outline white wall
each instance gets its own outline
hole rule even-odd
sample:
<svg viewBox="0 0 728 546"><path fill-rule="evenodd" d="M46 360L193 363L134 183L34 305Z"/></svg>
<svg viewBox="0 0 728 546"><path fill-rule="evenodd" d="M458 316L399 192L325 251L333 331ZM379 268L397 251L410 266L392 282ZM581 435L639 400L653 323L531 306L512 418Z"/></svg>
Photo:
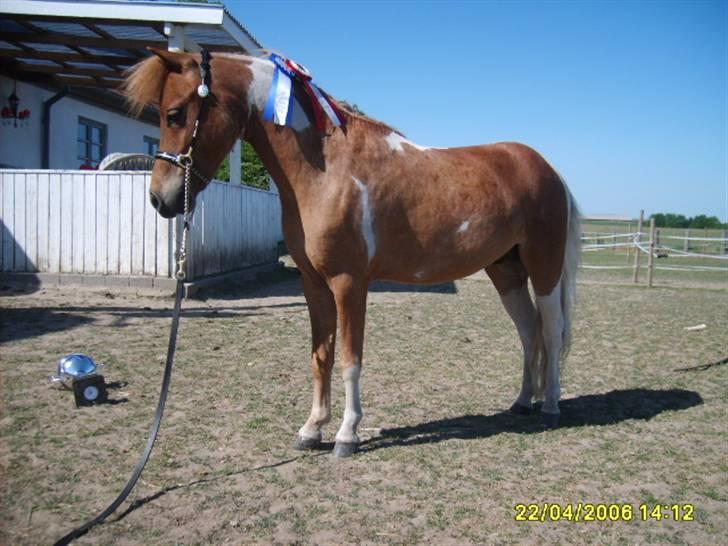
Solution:
<svg viewBox="0 0 728 546"><path fill-rule="evenodd" d="M16 128L10 120L1 120L0 125L0 164L21 168L41 168L42 129L41 124L42 102L53 94L36 87L18 81L16 94L20 99L18 110L31 109L31 117ZM14 89L14 80L0 76L0 108L8 107L8 98Z"/></svg>
<svg viewBox="0 0 728 546"><path fill-rule="evenodd" d="M178 219L166 220L160 217L147 200L152 175L148 172L41 170L0 170L0 272L75 273L79 274L172 277L174 265L175 230L179 227ZM234 271L250 266L276 262L278 241L282 240L280 199L272 193L240 185L214 182L198 197L188 243L187 278L191 280L210 275Z"/></svg>
<svg viewBox="0 0 728 546"><path fill-rule="evenodd" d="M159 138L159 126L126 117L122 115L66 96L52 106L51 112L50 161L49 169L78 169L81 163L77 158L77 129L79 116L105 124L107 128L107 153L120 152L144 152L144 136ZM11 125L0 125L0 164L8 165L12 167L37 169L42 167L42 118L43 102L53 96L55 92L18 81L16 94L20 99L19 109L23 110L27 108L31 110L31 116L26 126L16 128ZM7 106L7 97L12 93L14 81L0 75L0 104Z"/></svg>

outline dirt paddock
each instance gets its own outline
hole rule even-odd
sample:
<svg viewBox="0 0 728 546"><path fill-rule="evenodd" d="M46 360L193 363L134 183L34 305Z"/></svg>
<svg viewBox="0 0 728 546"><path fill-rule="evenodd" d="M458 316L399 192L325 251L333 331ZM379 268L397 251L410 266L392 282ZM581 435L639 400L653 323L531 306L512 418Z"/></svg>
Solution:
<svg viewBox="0 0 728 546"><path fill-rule="evenodd" d="M572 352L562 374L562 427L544 431L537 417L516 417L506 413L520 386L521 355L517 336L490 282L483 275L424 291L378 284L369 300L362 383L362 452L347 460L335 460L326 450L304 454L291 449L295 433L306 419L311 402L308 317L298 277L290 272L274 284L201 293L200 298L185 302L173 382L160 437L139 485L119 511L77 544L115 544L719 544L728 536L728 441L726 428L728 403L728 288L643 288L585 279L580 282ZM172 300L167 297L49 289L27 293L4 286L0 294L0 469L0 544L49 544L106 506L124 485L144 445L155 406L165 356ZM48 380L58 358L72 351L86 352L105 364L111 404L75 410L71 394L52 387ZM550 511L543 521L516 521L518 503L559 504L559 510L589 503L621 506L618 520L569 522ZM332 441L343 411L343 388L337 372L333 386L334 421L326 427L325 440ZM659 520L653 507L676 504L681 520L693 506L693 521L675 521L670 507ZM705 323L703 330L688 331L684 328Z"/></svg>

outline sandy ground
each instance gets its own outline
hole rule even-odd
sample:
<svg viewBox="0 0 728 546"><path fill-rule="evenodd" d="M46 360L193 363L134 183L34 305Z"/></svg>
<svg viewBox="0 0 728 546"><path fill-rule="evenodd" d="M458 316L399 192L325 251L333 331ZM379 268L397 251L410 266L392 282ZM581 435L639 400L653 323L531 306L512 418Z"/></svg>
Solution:
<svg viewBox="0 0 728 546"><path fill-rule="evenodd" d="M289 272L273 284L208 291L186 302L171 393L157 446L139 485L119 512L78 542L82 544L559 544L725 544L728 488L727 380L728 289L654 288L581 281L572 352L563 372L561 428L545 431L537 417L514 417L507 413L521 382L518 338L491 284L483 275L424 291L379 284L369 298L363 381L362 451L350 460L336 460L326 450L303 454L290 448L296 431L306 419L310 403L308 316L297 276ZM49 289L28 293L1 286L0 310L0 544L48 544L105 507L124 485L144 445L155 406L166 349L172 299L158 295ZM71 393L53 388L47 379L60 355L79 350L106 364L111 404L75 410ZM552 521L516 521L516 504L620 505L620 521ZM342 414L343 389L337 373L333 384L334 420L325 431L328 450ZM685 331L696 324L707 324L704 330ZM679 505L654 512L654 506Z"/></svg>

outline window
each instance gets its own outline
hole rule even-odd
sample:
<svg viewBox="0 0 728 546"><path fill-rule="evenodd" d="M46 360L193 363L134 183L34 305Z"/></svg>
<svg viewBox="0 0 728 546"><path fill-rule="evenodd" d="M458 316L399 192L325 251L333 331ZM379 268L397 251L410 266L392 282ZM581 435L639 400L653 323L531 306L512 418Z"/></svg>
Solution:
<svg viewBox="0 0 728 546"><path fill-rule="evenodd" d="M155 156L159 148L159 139L154 138L146 136L142 139L144 140L144 147L143 151L148 155Z"/></svg>
<svg viewBox="0 0 728 546"><path fill-rule="evenodd" d="M100 162L106 155L107 126L105 125L83 117L79 117L78 127L77 146L78 154L77 159L81 161L81 167L92 168L97 168Z"/></svg>

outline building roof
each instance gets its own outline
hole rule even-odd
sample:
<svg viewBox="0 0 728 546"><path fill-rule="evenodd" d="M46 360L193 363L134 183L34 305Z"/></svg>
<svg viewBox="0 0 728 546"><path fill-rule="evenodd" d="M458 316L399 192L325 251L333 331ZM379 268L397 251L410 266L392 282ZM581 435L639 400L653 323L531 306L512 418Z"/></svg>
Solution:
<svg viewBox="0 0 728 546"><path fill-rule="evenodd" d="M194 51L204 48L213 51L257 53L263 46L220 4L173 2L109 0L3 0L0 6L0 73L14 78L55 86L85 86L115 89L121 82L125 70L148 55L148 47Z"/></svg>

